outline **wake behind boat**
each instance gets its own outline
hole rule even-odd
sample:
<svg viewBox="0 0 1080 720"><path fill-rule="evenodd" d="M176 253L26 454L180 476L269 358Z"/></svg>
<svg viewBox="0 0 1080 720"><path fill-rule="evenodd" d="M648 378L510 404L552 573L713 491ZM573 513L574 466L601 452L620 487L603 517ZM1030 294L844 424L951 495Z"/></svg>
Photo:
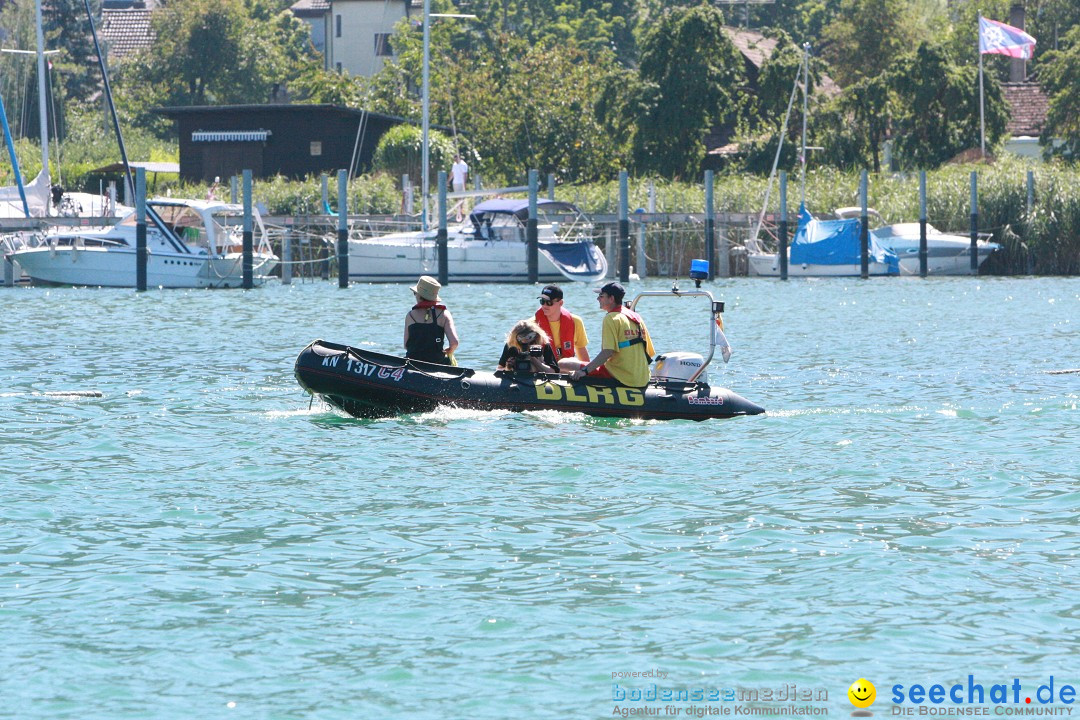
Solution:
<svg viewBox="0 0 1080 720"><path fill-rule="evenodd" d="M224 288L241 286L243 274L242 235L243 206L223 202L159 198L147 200L147 285L168 288ZM22 248L10 254L34 283L114 287L136 287L136 214L134 210L112 227L94 230L59 229L48 234L39 246ZM270 246L265 227L257 210L252 208L253 247L253 280L256 285L263 284L279 261Z"/></svg>
<svg viewBox="0 0 1080 720"><path fill-rule="evenodd" d="M525 225L528 215L528 199L492 199L477 204L463 224L448 229L447 246L449 280L460 282L505 282L527 279L528 261ZM538 278L540 282L556 282L564 278L582 282L595 282L607 275L607 261L593 240L593 225L576 206L568 202L539 199L537 203L538 227ZM438 255L435 230L395 233L376 237L349 240L350 282L410 282L419 274L438 274Z"/></svg>

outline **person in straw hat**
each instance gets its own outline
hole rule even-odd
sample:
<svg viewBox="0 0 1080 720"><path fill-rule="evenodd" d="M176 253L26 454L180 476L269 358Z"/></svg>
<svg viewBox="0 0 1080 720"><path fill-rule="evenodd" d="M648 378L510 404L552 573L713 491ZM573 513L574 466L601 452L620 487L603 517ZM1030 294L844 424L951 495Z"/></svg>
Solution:
<svg viewBox="0 0 1080 720"><path fill-rule="evenodd" d="M451 314L442 303L439 293L442 285L435 279L426 275L420 277L416 284L410 288L415 298L415 304L405 318L404 343L407 358L445 365L457 365L453 355L459 343Z"/></svg>

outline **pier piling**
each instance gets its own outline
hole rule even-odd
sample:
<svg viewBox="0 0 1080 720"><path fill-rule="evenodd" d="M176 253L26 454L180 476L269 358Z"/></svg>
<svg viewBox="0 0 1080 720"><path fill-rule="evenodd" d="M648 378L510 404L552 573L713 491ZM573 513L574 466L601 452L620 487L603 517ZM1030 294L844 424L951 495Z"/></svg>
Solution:
<svg viewBox="0 0 1080 720"><path fill-rule="evenodd" d="M448 284L448 241L447 218L447 175L445 171L439 171L437 178L438 196L438 227L436 237L438 276L439 283L443 285Z"/></svg>
<svg viewBox="0 0 1080 720"><path fill-rule="evenodd" d="M253 231L252 208L252 173L251 169L244 169L243 174L243 223L242 246L242 289L253 289L254 285L253 278Z"/></svg>
<svg viewBox="0 0 1080 720"><path fill-rule="evenodd" d="M349 283L348 217L347 185L348 177L347 169L340 169L338 173L338 228L337 233L338 279L339 288L347 288Z"/></svg>
<svg viewBox="0 0 1080 720"><path fill-rule="evenodd" d="M927 211L926 188L926 171L924 170L919 173L919 188L920 210L919 220L920 228L919 262L920 264L920 277L925 278L928 274Z"/></svg>
<svg viewBox="0 0 1080 720"><path fill-rule="evenodd" d="M528 283L538 283L538 229L537 206L538 178L538 170L530 169L528 175L528 198L529 204L526 228L527 252Z"/></svg>
<svg viewBox="0 0 1080 720"><path fill-rule="evenodd" d="M860 175L860 190L859 188L861 213L860 218L860 261L861 265L860 276L863 280L869 278L869 238L868 223L869 219L868 214L868 173L864 168Z"/></svg>
<svg viewBox="0 0 1080 720"><path fill-rule="evenodd" d="M977 171L971 171L970 176L970 210L971 214L970 237L970 268L973 274L977 274L979 262L978 261L978 248L977 244L978 236L977 184Z"/></svg>
<svg viewBox="0 0 1080 720"><path fill-rule="evenodd" d="M715 278L715 225L714 202L713 170L705 170L705 257L708 267L708 281Z"/></svg>
<svg viewBox="0 0 1080 720"><path fill-rule="evenodd" d="M778 246L778 254L780 269L780 279L787 281L789 272L788 237L787 179L787 171L779 171L779 194L780 212Z"/></svg>
<svg viewBox="0 0 1080 720"><path fill-rule="evenodd" d="M628 207L628 172L624 170L619 173L618 235L618 258L619 266L618 277L621 284L629 281L629 261L630 249Z"/></svg>
<svg viewBox="0 0 1080 720"><path fill-rule="evenodd" d="M148 260L147 245L145 168L136 168L136 288L137 292L147 291L147 264Z"/></svg>

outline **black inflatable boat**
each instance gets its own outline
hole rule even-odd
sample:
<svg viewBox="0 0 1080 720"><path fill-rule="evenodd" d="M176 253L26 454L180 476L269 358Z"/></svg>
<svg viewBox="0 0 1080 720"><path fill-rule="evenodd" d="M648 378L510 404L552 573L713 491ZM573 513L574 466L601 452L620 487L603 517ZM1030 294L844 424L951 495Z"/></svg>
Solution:
<svg viewBox="0 0 1080 720"><path fill-rule="evenodd" d="M592 416L667 420L672 419L700 420L760 414L765 410L728 389L682 380L654 381L644 388L626 387L613 380L590 379L570 382L564 375L477 371L472 369L437 365L317 340L303 350L295 362L295 378L305 390L356 417L381 417L431 411L440 405L460 408L510 411L547 410L584 413Z"/></svg>

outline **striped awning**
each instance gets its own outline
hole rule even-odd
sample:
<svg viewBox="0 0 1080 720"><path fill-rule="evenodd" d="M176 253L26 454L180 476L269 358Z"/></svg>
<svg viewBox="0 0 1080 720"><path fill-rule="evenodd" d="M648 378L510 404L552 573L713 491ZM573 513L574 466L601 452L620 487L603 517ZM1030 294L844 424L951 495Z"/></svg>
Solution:
<svg viewBox="0 0 1080 720"><path fill-rule="evenodd" d="M268 130L257 130L253 131L198 131L192 132L192 142L265 142L272 133Z"/></svg>

